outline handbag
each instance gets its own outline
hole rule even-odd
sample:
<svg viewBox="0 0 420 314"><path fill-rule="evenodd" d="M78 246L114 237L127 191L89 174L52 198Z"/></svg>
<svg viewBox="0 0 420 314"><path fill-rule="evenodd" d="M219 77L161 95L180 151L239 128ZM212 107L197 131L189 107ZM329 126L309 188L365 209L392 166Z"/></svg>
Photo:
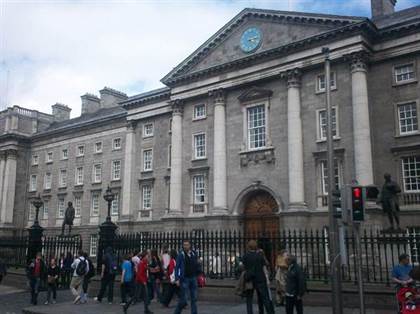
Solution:
<svg viewBox="0 0 420 314"><path fill-rule="evenodd" d="M198 287L202 288L205 287L206 283L206 278L204 274L205 273L202 273L197 276L197 281Z"/></svg>

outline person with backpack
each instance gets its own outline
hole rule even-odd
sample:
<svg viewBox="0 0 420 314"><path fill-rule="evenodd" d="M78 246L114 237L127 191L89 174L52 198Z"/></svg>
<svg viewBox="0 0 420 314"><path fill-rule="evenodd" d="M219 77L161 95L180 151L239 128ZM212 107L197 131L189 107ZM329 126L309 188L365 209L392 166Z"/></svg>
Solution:
<svg viewBox="0 0 420 314"><path fill-rule="evenodd" d="M88 262L84 256L84 255L83 251L79 251L78 256L73 262L71 266L72 269L74 270L70 285L70 289L72 293L75 297L74 302L74 304L78 304L80 302L82 290L83 281L85 276L89 271L89 266Z"/></svg>
<svg viewBox="0 0 420 314"><path fill-rule="evenodd" d="M29 280L29 284L31 289L31 304L37 305L37 300L39 292L39 288L42 280L44 280L47 273L47 268L45 263L42 258L42 253L38 252L35 259L31 261L27 268L27 275Z"/></svg>
<svg viewBox="0 0 420 314"><path fill-rule="evenodd" d="M56 262L55 258L51 258L50 261L47 271L47 299L44 304L47 305L51 303L55 304L56 302L57 290L57 286L59 275L59 268L56 264ZM51 298L51 294L52 296L52 301Z"/></svg>
<svg viewBox="0 0 420 314"><path fill-rule="evenodd" d="M97 297L93 299L98 302L102 302L103 297L108 287L108 294L107 296L109 305L113 303L113 291L114 287L115 277L118 272L117 260L113 253L113 249L111 247L107 247L102 261L101 274L101 285L100 290Z"/></svg>
<svg viewBox="0 0 420 314"><path fill-rule="evenodd" d="M198 290L197 277L201 272L201 268L198 255L195 251L192 250L190 241L186 240L183 243L183 250L178 254L176 262L175 273L175 282L178 287L180 287L179 301L173 314L180 314L187 304L187 293L189 292L190 296L191 306L191 314L197 314L197 296Z"/></svg>
<svg viewBox="0 0 420 314"><path fill-rule="evenodd" d="M83 303L87 303L88 299L88 289L91 278L95 276L95 268L92 261L86 252L84 252L84 255L83 255L88 263L88 267L89 269L87 273L84 277L82 287L82 292L80 302Z"/></svg>

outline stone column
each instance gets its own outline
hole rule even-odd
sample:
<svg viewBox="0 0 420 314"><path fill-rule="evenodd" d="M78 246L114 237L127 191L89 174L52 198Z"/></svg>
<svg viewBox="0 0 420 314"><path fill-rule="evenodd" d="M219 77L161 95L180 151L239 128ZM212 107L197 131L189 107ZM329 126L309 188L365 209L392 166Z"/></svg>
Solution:
<svg viewBox="0 0 420 314"><path fill-rule="evenodd" d="M210 96L214 96L214 139L213 182L213 214L227 214L227 166L226 161L227 157L226 146L226 124L225 91L222 89L210 92Z"/></svg>
<svg viewBox="0 0 420 314"><path fill-rule="evenodd" d="M183 105L180 100L176 100L172 102L172 107L173 111L172 116L172 124L171 147L171 166L170 189L170 198L169 215L181 215L183 211L182 208L182 144L183 146L182 135Z"/></svg>
<svg viewBox="0 0 420 314"><path fill-rule="evenodd" d="M5 179L4 178L4 173L6 161L6 152L4 151L0 151L0 197L1 195L0 204L0 222L3 222L2 217L3 207L2 203L3 195L3 187Z"/></svg>
<svg viewBox="0 0 420 314"><path fill-rule="evenodd" d="M350 56L351 58L351 69L352 91L353 124L354 144L355 177L359 184L366 185L373 183L373 176L372 153L370 129L369 110L367 82L366 57L366 54L361 53L357 53Z"/></svg>
<svg viewBox="0 0 420 314"><path fill-rule="evenodd" d="M287 81L287 108L288 130L288 168L289 190L289 209L301 209L306 208L304 189L304 176L303 153L303 139L301 113L300 88L300 82L301 72L298 68L293 70L290 70L283 74Z"/></svg>
<svg viewBox="0 0 420 314"><path fill-rule="evenodd" d="M125 150L124 173L123 181L122 202L122 208L121 215L123 219L128 218L130 219L132 215L132 210L134 207L132 203L132 199L133 191L133 186L136 186L132 183L134 175L134 165L135 153L136 149L135 146L136 142L135 140L136 122L129 122L127 128Z"/></svg>
<svg viewBox="0 0 420 314"><path fill-rule="evenodd" d="M16 167L17 157L17 150L10 149L6 151L7 155L4 173L4 179L2 197L2 202L1 207L2 209L1 214L0 221L4 223L12 223L13 221L14 203L15 199L16 177L16 173L17 165Z"/></svg>

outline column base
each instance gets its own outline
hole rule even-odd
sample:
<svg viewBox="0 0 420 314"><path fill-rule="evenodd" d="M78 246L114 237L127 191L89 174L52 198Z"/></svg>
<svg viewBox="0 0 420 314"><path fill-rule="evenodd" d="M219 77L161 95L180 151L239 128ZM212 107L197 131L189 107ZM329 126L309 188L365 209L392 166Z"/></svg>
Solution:
<svg viewBox="0 0 420 314"><path fill-rule="evenodd" d="M307 210L308 208L306 203L304 202L295 202L293 203L289 203L288 209L289 211L298 210L296 211L303 210Z"/></svg>
<svg viewBox="0 0 420 314"><path fill-rule="evenodd" d="M229 215L229 211L227 207L216 207L214 208L213 208L210 214L210 215L215 216L224 216Z"/></svg>

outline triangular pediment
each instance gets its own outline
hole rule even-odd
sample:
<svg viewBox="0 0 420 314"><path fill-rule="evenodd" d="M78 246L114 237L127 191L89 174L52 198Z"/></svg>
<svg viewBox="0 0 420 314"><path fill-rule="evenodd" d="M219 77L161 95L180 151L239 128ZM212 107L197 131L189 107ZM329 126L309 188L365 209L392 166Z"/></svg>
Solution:
<svg viewBox="0 0 420 314"><path fill-rule="evenodd" d="M251 88L242 93L238 98L240 102L245 102L263 99L270 98L273 92L270 90L258 87L251 87Z"/></svg>
<svg viewBox="0 0 420 314"><path fill-rule="evenodd" d="M245 58L251 56L260 55L279 47L283 46L309 38L341 28L351 24L358 23L366 20L366 18L304 13L269 10L249 9L245 9L223 27L201 46L163 78L162 82L166 84L179 77L213 68L223 64L228 64ZM244 51L241 41L244 33L251 28L257 28L261 35L258 47L254 50L248 52Z"/></svg>

